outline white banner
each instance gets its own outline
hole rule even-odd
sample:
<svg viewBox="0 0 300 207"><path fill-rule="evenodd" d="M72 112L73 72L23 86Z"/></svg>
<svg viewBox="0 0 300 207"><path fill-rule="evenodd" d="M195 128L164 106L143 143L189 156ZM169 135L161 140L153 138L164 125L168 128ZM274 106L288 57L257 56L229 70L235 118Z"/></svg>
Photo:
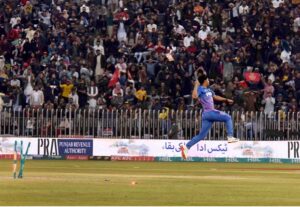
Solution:
<svg viewBox="0 0 300 207"><path fill-rule="evenodd" d="M30 141L31 144L27 155L48 156L54 156L77 155L81 155L92 156L93 150L93 139L63 138L20 138L9 137L5 138L0 138L0 154L14 154L14 147L15 141L17 141L18 151L20 153L20 144L23 140L23 151L26 150L27 146Z"/></svg>
<svg viewBox="0 0 300 207"><path fill-rule="evenodd" d="M37 153L37 138L18 138L10 137L4 138L0 137L0 155L3 154L12 154L14 153L14 149L15 141L17 141L17 149L19 153L20 151L20 145L22 140L23 142L23 152L25 153L26 150L29 143L30 142L31 144L28 153L28 155L36 155Z"/></svg>
<svg viewBox="0 0 300 207"><path fill-rule="evenodd" d="M288 141L241 141L237 143L233 143L229 144L225 141L201 141L192 147L189 151L189 157L224 157L255 158L288 158L288 148ZM94 142L94 156L143 156L166 157L181 157L179 146L188 142L185 140L150 140L128 139L121 140L119 139L96 139ZM298 158L297 156L292 158Z"/></svg>
<svg viewBox="0 0 300 207"><path fill-rule="evenodd" d="M17 140L19 146L21 139L23 142L23 150L26 150L28 142L31 142L28 155L53 156L64 155L68 154L70 150L77 149L76 154L79 148L81 150L81 154L99 156L140 156L163 157L180 157L180 145L185 144L188 140L157 140L125 139L85 139L55 138L18 138L10 137L4 138L0 137L0 155L7 154L13 154L15 140ZM200 141L189 150L189 157L196 157L229 158L283 158L300 159L300 141L241 141L237 143L228 144L226 141ZM68 145L72 145L70 149L60 145L64 144L63 140L66 140Z"/></svg>

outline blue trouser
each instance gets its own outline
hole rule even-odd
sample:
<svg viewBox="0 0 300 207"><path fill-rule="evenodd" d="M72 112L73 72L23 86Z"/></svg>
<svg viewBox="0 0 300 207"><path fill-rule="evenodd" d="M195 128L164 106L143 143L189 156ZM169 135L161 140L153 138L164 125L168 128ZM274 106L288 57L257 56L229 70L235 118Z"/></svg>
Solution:
<svg viewBox="0 0 300 207"><path fill-rule="evenodd" d="M227 136L233 136L233 126L231 116L224 112L214 110L212 111L203 112L202 117L202 127L200 133L191 139L186 145L187 148L189 149L194 145L201 140L203 140L206 136L211 128L213 123L216 122L226 122Z"/></svg>

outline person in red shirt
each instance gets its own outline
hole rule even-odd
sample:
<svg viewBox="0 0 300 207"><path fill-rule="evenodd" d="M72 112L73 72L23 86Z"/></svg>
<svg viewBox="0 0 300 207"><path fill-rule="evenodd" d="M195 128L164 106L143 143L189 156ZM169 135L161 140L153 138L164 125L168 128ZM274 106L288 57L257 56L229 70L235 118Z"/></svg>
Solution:
<svg viewBox="0 0 300 207"><path fill-rule="evenodd" d="M23 6L27 4L26 3L30 0L20 0L20 2Z"/></svg>
<svg viewBox="0 0 300 207"><path fill-rule="evenodd" d="M197 48L194 43L195 42L191 42L189 47L185 49L187 50L186 51L189 53L193 53L194 55L197 51Z"/></svg>
<svg viewBox="0 0 300 207"><path fill-rule="evenodd" d="M164 53L166 50L166 48L161 41L160 39L155 47L154 46L155 52L156 52L160 54L160 53Z"/></svg>

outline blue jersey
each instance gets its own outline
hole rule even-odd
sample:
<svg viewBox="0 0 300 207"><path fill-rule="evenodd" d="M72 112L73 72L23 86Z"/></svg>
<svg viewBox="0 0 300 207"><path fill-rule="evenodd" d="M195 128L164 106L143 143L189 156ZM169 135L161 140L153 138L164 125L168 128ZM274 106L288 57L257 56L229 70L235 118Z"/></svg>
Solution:
<svg viewBox="0 0 300 207"><path fill-rule="evenodd" d="M204 112L214 110L214 102L213 97L215 94L211 89L201 86L199 86L197 91L199 99L202 105Z"/></svg>

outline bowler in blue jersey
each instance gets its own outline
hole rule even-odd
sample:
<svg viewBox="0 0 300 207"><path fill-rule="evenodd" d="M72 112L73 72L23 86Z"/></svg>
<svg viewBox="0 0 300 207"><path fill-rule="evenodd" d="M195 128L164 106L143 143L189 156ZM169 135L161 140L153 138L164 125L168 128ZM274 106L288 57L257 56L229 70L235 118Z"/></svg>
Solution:
<svg viewBox="0 0 300 207"><path fill-rule="evenodd" d="M196 81L192 95L193 99L199 99L203 109L202 118L202 127L200 133L191 139L187 144L180 147L181 151L181 154L184 159L187 159L188 155L188 150L194 145L206 137L214 122L225 122L227 131L227 138L229 143L239 142L239 139L233 137L233 126L231 116L224 112L219 111L214 108L214 100L224 102L231 104L233 103L233 101L216 95L209 87L209 81L207 75L202 71L198 76L198 80Z"/></svg>

